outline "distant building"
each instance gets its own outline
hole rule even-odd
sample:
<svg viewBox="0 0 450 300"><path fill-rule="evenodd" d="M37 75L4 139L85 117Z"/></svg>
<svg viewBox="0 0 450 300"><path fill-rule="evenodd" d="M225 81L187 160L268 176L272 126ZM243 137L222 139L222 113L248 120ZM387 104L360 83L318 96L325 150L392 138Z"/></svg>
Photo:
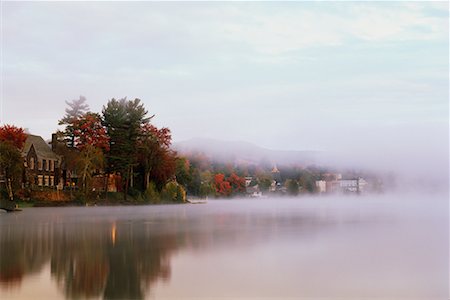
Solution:
<svg viewBox="0 0 450 300"><path fill-rule="evenodd" d="M44 141L42 137L28 134L22 153L24 160L25 171L24 172L24 185L31 187L37 186L40 187L54 187L58 185L60 181L60 169L61 157L53 152L48 144Z"/></svg>
<svg viewBox="0 0 450 300"><path fill-rule="evenodd" d="M272 176L272 178L277 184L281 184L281 176L280 172L277 167L275 164L271 172Z"/></svg>
<svg viewBox="0 0 450 300"><path fill-rule="evenodd" d="M364 189L367 184L367 183L364 179L360 177L355 177L357 178L348 178L339 180L340 187L343 192L355 192L359 193L364 191Z"/></svg>
<svg viewBox="0 0 450 300"><path fill-rule="evenodd" d="M249 176L248 176L246 177L245 178L245 183L246 187L249 187L252 181L253 181L253 177Z"/></svg>
<svg viewBox="0 0 450 300"><path fill-rule="evenodd" d="M324 174L324 180L319 180L315 182L318 192L323 193L343 193L341 192L348 193L346 192L359 193L364 192L365 188L368 183L361 177L352 177L346 178L342 176L343 175L339 174Z"/></svg>
<svg viewBox="0 0 450 300"><path fill-rule="evenodd" d="M260 190L258 185L255 185L250 187L250 186L246 188L246 192L248 196L253 197L262 197L262 192Z"/></svg>
<svg viewBox="0 0 450 300"><path fill-rule="evenodd" d="M339 180L332 180L330 181L326 181L326 192L329 193L337 193L341 191L340 184Z"/></svg>
<svg viewBox="0 0 450 300"><path fill-rule="evenodd" d="M315 183L317 190L318 193L325 193L326 191L326 181L324 180L319 180L315 182Z"/></svg>

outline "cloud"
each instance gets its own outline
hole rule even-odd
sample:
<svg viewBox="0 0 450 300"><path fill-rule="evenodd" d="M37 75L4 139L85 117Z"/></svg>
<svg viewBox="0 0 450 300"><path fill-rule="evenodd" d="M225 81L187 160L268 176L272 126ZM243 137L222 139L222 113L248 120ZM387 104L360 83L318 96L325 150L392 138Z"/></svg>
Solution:
<svg viewBox="0 0 450 300"><path fill-rule="evenodd" d="M376 42L418 40L430 40L442 38L448 35L448 22L445 17L428 15L424 6L413 6L406 4L393 3L362 3L358 4L338 3L328 4L330 3L313 4L297 3L297 5L287 4L285 9L265 10L258 5L252 6L239 6L238 12L234 11L234 18L226 19L218 30L226 39L252 47L255 51L265 54L278 55L310 47L338 46L353 40ZM320 10L325 6L335 7L339 10ZM252 13L253 8L258 13Z"/></svg>

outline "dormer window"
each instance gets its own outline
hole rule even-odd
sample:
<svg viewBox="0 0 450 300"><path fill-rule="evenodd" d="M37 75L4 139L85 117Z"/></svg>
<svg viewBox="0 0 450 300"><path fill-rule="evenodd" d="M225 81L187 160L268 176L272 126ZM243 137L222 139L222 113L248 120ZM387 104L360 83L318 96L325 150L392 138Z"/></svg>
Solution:
<svg viewBox="0 0 450 300"><path fill-rule="evenodd" d="M30 157L29 164L29 168L33 170L35 169L35 162L34 157Z"/></svg>

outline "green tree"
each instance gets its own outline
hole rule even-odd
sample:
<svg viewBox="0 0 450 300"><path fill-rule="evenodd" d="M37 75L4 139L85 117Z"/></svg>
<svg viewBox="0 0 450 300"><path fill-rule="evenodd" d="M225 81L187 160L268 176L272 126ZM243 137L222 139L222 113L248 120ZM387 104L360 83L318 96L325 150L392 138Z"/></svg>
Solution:
<svg viewBox="0 0 450 300"><path fill-rule="evenodd" d="M271 175L265 172L261 172L257 174L257 178L259 189L260 187L261 192L267 192L269 189L272 183L272 179Z"/></svg>
<svg viewBox="0 0 450 300"><path fill-rule="evenodd" d="M169 181L164 187L161 192L161 198L166 201L181 202L186 202L186 193L183 187L176 182L174 181Z"/></svg>
<svg viewBox="0 0 450 300"><path fill-rule="evenodd" d="M214 196L216 191L214 185L211 183L202 182L199 188L199 196L202 198L206 198L210 196Z"/></svg>
<svg viewBox="0 0 450 300"><path fill-rule="evenodd" d="M298 195L299 191L299 185L297 181L292 179L287 179L285 185L287 189L288 194L294 196Z"/></svg>
<svg viewBox="0 0 450 300"><path fill-rule="evenodd" d="M20 152L13 144L6 142L0 141L0 175L3 174L6 185L6 190L9 198L13 201L14 190L20 186L21 179L23 168L23 159Z"/></svg>
<svg viewBox="0 0 450 300"><path fill-rule="evenodd" d="M314 175L307 171L304 171L300 176L299 181L300 185L304 191L311 193L315 192L316 187L315 183L316 179L314 176Z"/></svg>
<svg viewBox="0 0 450 300"><path fill-rule="evenodd" d="M126 200L129 186L133 187L133 169L137 163L137 143L138 139L141 134L141 126L148 123L152 117L147 117L147 112L139 99L131 100L124 98L119 100L111 99L103 109L103 121L110 139L110 150L107 156L109 172L119 172L124 179L124 200Z"/></svg>
<svg viewBox="0 0 450 300"><path fill-rule="evenodd" d="M154 182L150 182L146 189L144 194L145 200L149 201L153 203L158 203L160 200L160 196L158 191Z"/></svg>
<svg viewBox="0 0 450 300"><path fill-rule="evenodd" d="M178 183L185 187L186 188L188 187L192 179L192 177L190 171L190 165L188 160L184 157L177 157L176 160L176 167L175 171L176 171L175 175Z"/></svg>

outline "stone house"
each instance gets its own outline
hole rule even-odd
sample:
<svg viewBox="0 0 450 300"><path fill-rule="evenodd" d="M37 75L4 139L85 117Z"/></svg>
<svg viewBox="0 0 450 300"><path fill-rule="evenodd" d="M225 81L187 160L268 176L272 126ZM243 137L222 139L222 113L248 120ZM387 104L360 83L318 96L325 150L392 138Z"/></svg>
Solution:
<svg viewBox="0 0 450 300"><path fill-rule="evenodd" d="M61 157L54 153L46 142L40 136L28 134L22 153L24 160L24 177L23 184L27 187L56 187L59 183L61 178L60 173L60 169Z"/></svg>

